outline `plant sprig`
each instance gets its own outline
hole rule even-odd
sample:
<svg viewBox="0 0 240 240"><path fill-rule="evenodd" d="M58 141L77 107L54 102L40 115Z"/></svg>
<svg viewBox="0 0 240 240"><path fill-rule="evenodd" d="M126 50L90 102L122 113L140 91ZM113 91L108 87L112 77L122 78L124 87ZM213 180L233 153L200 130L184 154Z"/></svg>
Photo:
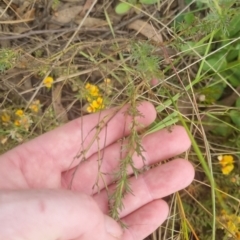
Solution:
<svg viewBox="0 0 240 240"><path fill-rule="evenodd" d="M134 97L131 102L126 114L132 117L132 119L130 131L130 135L126 139L122 139L121 153L120 156L121 158L119 167L115 175L115 187L112 194L111 194L109 199L110 211L109 213L111 217L120 222L122 226L126 227L121 221L119 215L120 211L124 208L123 200L127 193L133 194L130 184L128 170L130 165L132 170L135 177L137 177L139 173L139 169L136 168L134 164L133 159L134 153L141 157L143 161L143 165L145 165L145 158L143 154L144 149L141 143L141 137L138 132L139 122L138 124L137 117L142 116L142 115L137 108L137 103Z"/></svg>

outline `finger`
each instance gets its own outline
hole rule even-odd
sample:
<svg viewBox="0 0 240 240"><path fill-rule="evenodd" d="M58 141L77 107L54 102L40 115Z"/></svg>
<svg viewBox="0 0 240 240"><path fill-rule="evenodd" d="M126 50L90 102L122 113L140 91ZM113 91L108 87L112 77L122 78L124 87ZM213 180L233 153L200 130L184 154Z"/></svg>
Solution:
<svg viewBox="0 0 240 240"><path fill-rule="evenodd" d="M0 239L26 239L43 240L62 239L67 240L80 238L83 240L88 239L113 240L122 235L122 230L118 223L109 217L105 216L100 210L95 201L90 197L84 194L75 193L68 191L45 190L33 191L27 190L29 191L22 190L24 191L15 191L1 192L0 209ZM96 237L96 232L98 233Z"/></svg>
<svg viewBox="0 0 240 240"><path fill-rule="evenodd" d="M125 106L120 111L116 108L85 116L72 121L60 127L16 148L1 156L2 158L11 159L19 159L18 153L21 152L21 159L24 161L23 168L29 168L33 165L37 168L50 168L59 169L63 171L75 166L79 163L79 160L73 161L73 160L77 153L84 151L86 158L104 147L109 145L120 138L129 134L132 118L125 113L129 106ZM142 116L135 117L139 124L139 129L147 126L153 122L156 116L156 112L152 104L148 102L142 102L137 107ZM105 122L105 126L96 137L99 125L104 125L103 122Z"/></svg>
<svg viewBox="0 0 240 240"><path fill-rule="evenodd" d="M120 213L120 217L124 217L141 207L150 202L157 199L162 198L180 190L188 186L192 181L194 177L194 170L192 165L188 161L181 159L177 159L156 167L140 175L136 178L132 176L129 180L129 184L131 188L133 194L128 194L124 197L123 202L124 208ZM109 212L108 199L108 195L105 189L100 193L94 195L94 198L103 212L105 213ZM114 190L114 186L109 187L110 192Z"/></svg>
<svg viewBox="0 0 240 240"><path fill-rule="evenodd" d="M71 183L72 189L76 190L81 191L90 195L104 188L105 185L109 185L114 179L114 175L111 173L118 171L118 169L121 157L124 157L124 154L122 150L122 143L117 142L104 149L100 155L103 154L103 160L100 168L102 173L103 173L99 179L97 179L99 172L98 165L97 160L98 162L99 154L95 154L86 161L82 163L78 169L73 169L64 173L63 176L63 180L65 187L69 186L70 181ZM142 141L142 145L145 151L142 153L145 157L145 161L144 163L141 157L134 153L133 159L135 167L139 169L143 168L143 164L150 165L154 164L162 160L168 159L180 154L185 151L189 148L191 143L187 134L184 128L180 126L175 126L170 131L166 129L162 130L146 136ZM98 187L93 188L93 187L97 180L98 182ZM132 173L132 169L130 167L129 171L130 175Z"/></svg>
<svg viewBox="0 0 240 240"><path fill-rule="evenodd" d="M166 202L160 199L151 202L145 205L136 211L123 218L122 221L127 227L124 232L123 237L122 235L122 240L142 240L153 232L167 219L168 213L168 206Z"/></svg>

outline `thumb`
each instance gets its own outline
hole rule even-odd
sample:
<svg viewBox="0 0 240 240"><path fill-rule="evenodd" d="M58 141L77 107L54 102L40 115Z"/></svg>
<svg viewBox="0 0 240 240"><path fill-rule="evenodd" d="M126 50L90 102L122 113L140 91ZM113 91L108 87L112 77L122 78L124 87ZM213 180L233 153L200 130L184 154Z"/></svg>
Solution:
<svg viewBox="0 0 240 240"><path fill-rule="evenodd" d="M57 240L55 239L67 240L71 239L84 240L90 239L107 240L119 239L121 237L122 231L118 223L111 218L103 214L94 200L90 196L80 193L64 190L53 190L46 189L42 190L29 190L7 191L0 191L0 239L17 240L29 239L40 240Z"/></svg>

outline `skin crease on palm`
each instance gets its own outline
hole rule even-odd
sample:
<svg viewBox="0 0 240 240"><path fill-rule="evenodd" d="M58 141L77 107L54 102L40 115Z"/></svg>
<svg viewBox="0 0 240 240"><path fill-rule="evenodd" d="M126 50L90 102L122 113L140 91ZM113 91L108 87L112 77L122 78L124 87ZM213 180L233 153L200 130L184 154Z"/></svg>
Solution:
<svg viewBox="0 0 240 240"><path fill-rule="evenodd" d="M114 220L107 216L108 210L108 202L103 180L99 179L98 188L93 188L98 175L98 155L104 152L101 169L104 178L110 189L115 186L111 185L113 181L112 173L117 169L119 163L121 144L119 139L129 134L131 118L125 114L127 106L120 110L109 109L99 113L88 115L70 122L35 139L21 145L0 156L0 239L17 240L107 240L115 239L128 240L140 240L147 236L166 220L168 213L168 206L162 198L184 188L190 184L194 177L194 170L191 164L186 160L178 158L144 172L136 178L130 177L131 187L134 194L127 194L123 201L125 207L120 213L121 220L129 227L123 230ZM171 131L162 130L146 136L142 142L147 165L151 165L163 160L171 158L184 152L190 147L190 141L183 127L175 126ZM87 159L79 164L78 159L73 160L77 153L88 146L96 132L96 127L99 120L116 112L107 125L98 135L98 141L93 142L85 155ZM141 128L147 127L155 120L156 112L152 104L148 102L143 102L137 107L144 117L138 117ZM143 165L142 159L135 154L133 158L136 167L140 169ZM72 189L67 189L71 182ZM79 142L84 139L84 143Z"/></svg>

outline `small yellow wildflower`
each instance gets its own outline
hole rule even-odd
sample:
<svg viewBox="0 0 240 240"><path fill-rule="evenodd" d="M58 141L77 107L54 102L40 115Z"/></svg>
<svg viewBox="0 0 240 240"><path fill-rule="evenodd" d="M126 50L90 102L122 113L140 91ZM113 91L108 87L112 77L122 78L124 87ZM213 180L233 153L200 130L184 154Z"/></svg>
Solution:
<svg viewBox="0 0 240 240"><path fill-rule="evenodd" d="M90 105L92 108L96 109L100 106L99 105L95 99Z"/></svg>
<svg viewBox="0 0 240 240"><path fill-rule="evenodd" d="M234 164L233 166L234 160L232 155L220 155L219 157L218 155L219 164L220 162L222 172L224 175L228 175L234 168Z"/></svg>
<svg viewBox="0 0 240 240"><path fill-rule="evenodd" d="M45 86L46 87L50 89L52 86L53 81L54 81L52 77L48 76L50 77L45 78L43 82L43 83Z"/></svg>
<svg viewBox="0 0 240 240"><path fill-rule="evenodd" d="M99 88L97 86L93 85L92 85L89 90L90 95L95 96L95 97L99 95Z"/></svg>
<svg viewBox="0 0 240 240"><path fill-rule="evenodd" d="M221 155L219 156L218 157L219 163L220 163L222 167L227 166L225 165L233 164L233 160L234 160L232 155Z"/></svg>
<svg viewBox="0 0 240 240"><path fill-rule="evenodd" d="M20 109L16 111L15 114L16 115L20 117L22 117L24 114L23 110Z"/></svg>
<svg viewBox="0 0 240 240"><path fill-rule="evenodd" d="M91 86L93 86L89 83L88 82L85 86L86 89L90 89Z"/></svg>
<svg viewBox="0 0 240 240"><path fill-rule="evenodd" d="M94 97L99 96L99 88L95 85L88 83L85 85L85 89L87 89L89 95Z"/></svg>
<svg viewBox="0 0 240 240"><path fill-rule="evenodd" d="M17 119L14 121L14 125L18 127L24 128L25 130L29 130L29 128L33 122L30 118L29 116L25 115L23 116L19 119Z"/></svg>
<svg viewBox="0 0 240 240"><path fill-rule="evenodd" d="M101 105L103 102L103 98L102 97L98 97L97 100L96 100L99 105Z"/></svg>
<svg viewBox="0 0 240 240"><path fill-rule="evenodd" d="M38 113L40 108L40 101L38 100L34 100L36 101L33 101L31 105L30 104L29 109L33 112Z"/></svg>
<svg viewBox="0 0 240 240"><path fill-rule="evenodd" d="M87 111L88 113L92 113L96 111L96 109L92 106L91 105L87 107Z"/></svg>
<svg viewBox="0 0 240 240"><path fill-rule="evenodd" d="M234 168L234 165L232 164L225 166L221 168L222 172L224 175L228 175Z"/></svg>
<svg viewBox="0 0 240 240"><path fill-rule="evenodd" d="M95 111L93 111L94 113L97 109L98 110L103 108L103 104L101 103L103 103L103 99L100 97L98 97L97 100L93 100L91 104L90 103L91 108L95 110Z"/></svg>
<svg viewBox="0 0 240 240"><path fill-rule="evenodd" d="M2 122L6 123L10 122L11 118L10 119L10 115L5 112L4 112L1 117Z"/></svg>
<svg viewBox="0 0 240 240"><path fill-rule="evenodd" d="M98 97L97 100L96 100L99 105L99 107L97 108L102 109L104 108L103 99L102 97Z"/></svg>
<svg viewBox="0 0 240 240"><path fill-rule="evenodd" d="M240 222L239 220L240 218L235 214L228 214L226 211L222 210L221 212L221 216L219 218L223 225L227 226L225 228L225 233L226 231L227 235L233 237L233 236L236 237L240 236L239 233ZM235 238L233 239L237 239L239 238ZM224 229L223 226L222 229Z"/></svg>
<svg viewBox="0 0 240 240"><path fill-rule="evenodd" d="M86 93L86 99L89 104L89 106L87 108L87 112L91 113L94 112L95 112L104 108L103 99L100 93L100 91L99 87L93 84L88 83L85 85Z"/></svg>
<svg viewBox="0 0 240 240"><path fill-rule="evenodd" d="M235 223L231 220L230 219L227 223L228 230L233 233L237 232L238 230L238 229Z"/></svg>
<svg viewBox="0 0 240 240"><path fill-rule="evenodd" d="M15 120L14 123L15 126L20 126L20 120Z"/></svg>

